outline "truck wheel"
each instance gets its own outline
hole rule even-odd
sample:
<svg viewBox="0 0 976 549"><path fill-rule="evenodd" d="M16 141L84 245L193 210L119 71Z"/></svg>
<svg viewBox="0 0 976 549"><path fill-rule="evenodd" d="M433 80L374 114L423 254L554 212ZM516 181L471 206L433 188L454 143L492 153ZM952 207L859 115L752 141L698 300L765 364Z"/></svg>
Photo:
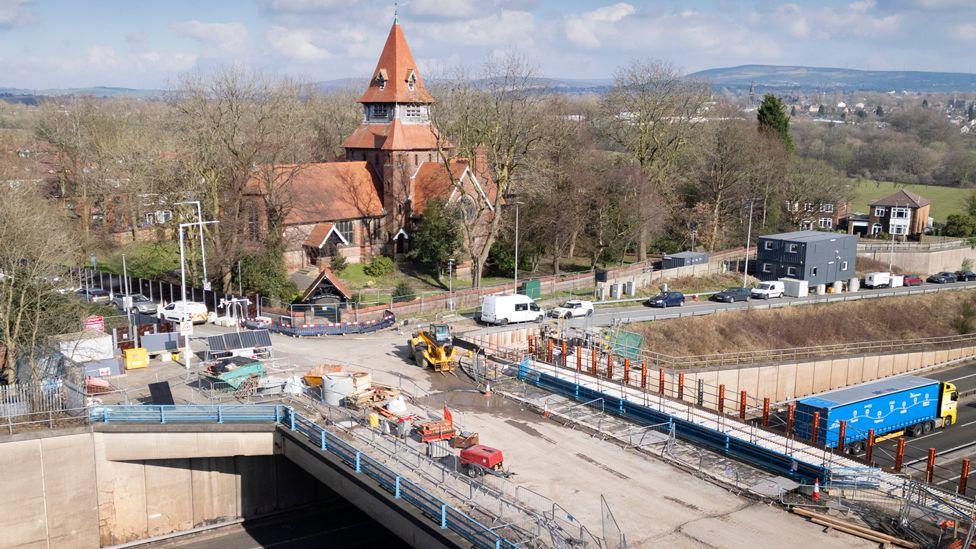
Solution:
<svg viewBox="0 0 976 549"><path fill-rule="evenodd" d="M498 321L498 324L504 326L508 324L508 319L506 318L507 319L502 319Z"/></svg>
<svg viewBox="0 0 976 549"><path fill-rule="evenodd" d="M595 312L591 309L589 310L588 310L585 316L587 317L591 317L594 313Z"/></svg>
<svg viewBox="0 0 976 549"><path fill-rule="evenodd" d="M952 425L952 418L950 417L945 417L943 423L943 428L946 428Z"/></svg>
<svg viewBox="0 0 976 549"><path fill-rule="evenodd" d="M934 422L930 421L929 421L923 424L923 434L927 434L931 432L933 430L934 426Z"/></svg>
<svg viewBox="0 0 976 549"><path fill-rule="evenodd" d="M915 425L911 427L910 426L909 432L911 437L917 437L921 436L923 428L922 425Z"/></svg>

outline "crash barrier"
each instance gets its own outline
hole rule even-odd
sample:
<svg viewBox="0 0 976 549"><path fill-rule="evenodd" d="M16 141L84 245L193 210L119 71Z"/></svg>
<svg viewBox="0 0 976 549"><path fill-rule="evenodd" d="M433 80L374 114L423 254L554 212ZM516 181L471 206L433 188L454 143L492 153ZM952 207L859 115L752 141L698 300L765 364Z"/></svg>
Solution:
<svg viewBox="0 0 976 549"><path fill-rule="evenodd" d="M592 406L597 405L603 406L605 412L620 416L643 425L667 423L672 426L676 437L758 466L766 470L800 481L812 482L816 479L827 479L830 468L801 460L782 452L770 449L758 444L671 414L632 402L622 395L617 396L565 379L544 373L531 367L528 358L518 365L518 378L546 390Z"/></svg>
<svg viewBox="0 0 976 549"><path fill-rule="evenodd" d="M349 322L314 324L304 324L296 325L285 320L281 320L269 322L256 319L246 319L243 323L244 327L254 330L260 329L294 337L316 337L330 335L364 334L374 332L391 327L396 323L395 314L388 310L382 319L358 322Z"/></svg>
<svg viewBox="0 0 976 549"><path fill-rule="evenodd" d="M300 433L321 450L333 454L357 473L365 474L396 498L406 501L444 529L449 529L470 542L476 547L488 549L515 548L520 546L508 540L447 502L433 495L411 480L401 477L397 473L288 406L277 404L250 404L246 405L125 405L97 406L89 409L89 418L92 422L165 424L178 423L248 423L263 422L274 423L292 431Z"/></svg>

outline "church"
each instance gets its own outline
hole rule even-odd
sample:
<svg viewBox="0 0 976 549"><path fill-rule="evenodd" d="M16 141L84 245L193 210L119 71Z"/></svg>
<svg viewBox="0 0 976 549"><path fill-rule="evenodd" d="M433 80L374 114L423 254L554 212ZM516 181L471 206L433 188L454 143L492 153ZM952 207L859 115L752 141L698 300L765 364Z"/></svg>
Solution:
<svg viewBox="0 0 976 549"><path fill-rule="evenodd" d="M414 61L401 26L394 22L367 87L359 100L363 108L362 122L344 141L345 161L281 167L295 170L288 183L292 206L285 219L285 262L289 272L313 266L325 269L333 256L340 255L351 263L368 261L377 255L401 256L410 250L411 232L422 216L429 201L439 199L464 207L463 201L485 199L490 209L495 192L484 152L478 152L472 160L450 157L451 145L431 122L430 109L434 102ZM256 216L260 216L261 184L247 187Z"/></svg>

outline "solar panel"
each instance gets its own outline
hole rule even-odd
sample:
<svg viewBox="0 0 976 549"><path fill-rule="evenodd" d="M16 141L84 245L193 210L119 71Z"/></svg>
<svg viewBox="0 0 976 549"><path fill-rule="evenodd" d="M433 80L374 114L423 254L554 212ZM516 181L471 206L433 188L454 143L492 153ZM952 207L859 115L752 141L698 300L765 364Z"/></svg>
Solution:
<svg viewBox="0 0 976 549"><path fill-rule="evenodd" d="M249 338L248 345L251 347L271 347L272 343L270 338L270 334L269 330L258 330L240 334L243 336L245 335Z"/></svg>
<svg viewBox="0 0 976 549"><path fill-rule="evenodd" d="M225 333L224 336L225 348L229 350L241 349L250 346L242 345L241 338L238 333Z"/></svg>
<svg viewBox="0 0 976 549"><path fill-rule="evenodd" d="M272 347L269 330L258 330L256 331L248 331L237 333L229 333L220 335L210 336L207 339L210 351L232 351L240 349L246 349L266 347Z"/></svg>
<svg viewBox="0 0 976 549"><path fill-rule="evenodd" d="M208 344L210 351L223 351L228 350L225 344L224 335L216 335L214 336L210 336L207 338Z"/></svg>

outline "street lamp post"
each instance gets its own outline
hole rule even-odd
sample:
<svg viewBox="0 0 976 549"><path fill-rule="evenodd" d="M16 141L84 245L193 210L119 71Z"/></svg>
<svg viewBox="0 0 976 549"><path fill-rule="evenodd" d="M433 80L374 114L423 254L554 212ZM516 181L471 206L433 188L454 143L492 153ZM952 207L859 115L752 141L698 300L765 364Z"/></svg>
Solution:
<svg viewBox="0 0 976 549"><path fill-rule="evenodd" d="M747 285L748 263L751 238L751 231L753 216L753 209L754 199L750 198L749 203L748 225L746 242L745 257L745 261L743 271L743 281L742 286L744 289Z"/></svg>
<svg viewBox="0 0 976 549"><path fill-rule="evenodd" d="M179 243L180 261L181 283L181 299L183 312L180 317L180 331L182 332L182 325L185 320L187 306L186 291L185 265L184 242L183 232L185 228L193 226L199 226L202 234L204 224L215 224L219 221L201 221L193 223L181 223L179 226ZM184 368L189 369L191 365L191 357L189 343L189 337L187 334L184 338ZM192 316L190 320L192 323Z"/></svg>
<svg viewBox="0 0 976 549"><path fill-rule="evenodd" d="M514 255L515 264L514 265L514 279L515 293L518 294L518 279L519 257L519 207L522 203L516 199L514 203L515 207L515 232Z"/></svg>
<svg viewBox="0 0 976 549"><path fill-rule="evenodd" d="M195 204L196 206L198 217L198 221L195 225L199 225L199 232L201 251L201 257L204 286L208 283L206 260L204 238L204 234L201 202L197 200L194 201L188 201L178 202L177 205Z"/></svg>
<svg viewBox="0 0 976 549"><path fill-rule="evenodd" d="M449 275L449 309L452 313L454 311L453 288L453 265L454 261L453 257L448 259Z"/></svg>

